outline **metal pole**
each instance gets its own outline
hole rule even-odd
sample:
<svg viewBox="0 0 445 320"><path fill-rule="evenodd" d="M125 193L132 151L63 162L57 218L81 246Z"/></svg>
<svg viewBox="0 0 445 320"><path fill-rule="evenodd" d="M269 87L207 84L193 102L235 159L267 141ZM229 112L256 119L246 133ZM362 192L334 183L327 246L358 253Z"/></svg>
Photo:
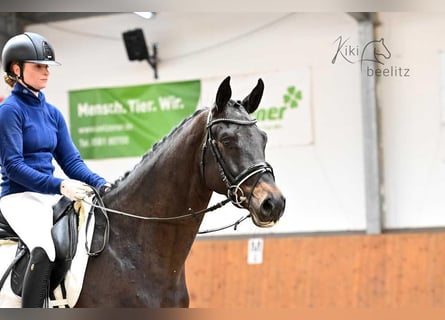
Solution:
<svg viewBox="0 0 445 320"><path fill-rule="evenodd" d="M363 136L364 156L365 183L366 209L366 232L369 234L380 234L382 231L382 220L383 216L382 195L381 191L382 181L380 146L380 121L377 102L376 91L376 78L375 74L369 75L366 70L361 70L362 113ZM370 18L359 22L359 34L360 48L364 48L369 42L374 40L374 25ZM367 62L367 67L371 67L374 71L374 64Z"/></svg>

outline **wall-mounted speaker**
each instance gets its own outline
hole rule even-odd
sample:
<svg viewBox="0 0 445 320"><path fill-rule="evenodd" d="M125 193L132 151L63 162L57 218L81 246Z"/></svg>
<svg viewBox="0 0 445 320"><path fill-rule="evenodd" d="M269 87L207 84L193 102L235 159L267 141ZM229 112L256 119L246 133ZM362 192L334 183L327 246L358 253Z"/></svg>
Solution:
<svg viewBox="0 0 445 320"><path fill-rule="evenodd" d="M149 60L149 54L142 29L134 29L136 30L131 30L123 33L123 38L125 45L128 57L130 61L137 60Z"/></svg>

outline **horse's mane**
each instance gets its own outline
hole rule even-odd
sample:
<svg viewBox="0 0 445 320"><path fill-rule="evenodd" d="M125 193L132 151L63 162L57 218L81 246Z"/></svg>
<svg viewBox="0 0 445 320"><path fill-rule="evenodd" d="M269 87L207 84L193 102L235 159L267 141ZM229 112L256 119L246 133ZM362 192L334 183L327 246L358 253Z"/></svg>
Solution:
<svg viewBox="0 0 445 320"><path fill-rule="evenodd" d="M196 110L193 114L185 118L174 128L170 132L170 133L165 136L160 140L154 144L150 150L149 150L142 156L140 161L130 170L124 173L124 175L120 177L113 183L112 188L114 188L117 184L121 182L132 172L138 167L140 166L143 161L152 157L162 145L163 145L183 127L192 119L208 109L204 109L200 109Z"/></svg>
<svg viewBox="0 0 445 320"><path fill-rule="evenodd" d="M163 137L160 141L156 142L148 152L143 155L141 161L142 161L146 158L150 157L153 153L157 151L157 149L165 143L171 137L178 131L188 122L207 109L198 109L191 115L185 118L174 128L170 131L170 133Z"/></svg>

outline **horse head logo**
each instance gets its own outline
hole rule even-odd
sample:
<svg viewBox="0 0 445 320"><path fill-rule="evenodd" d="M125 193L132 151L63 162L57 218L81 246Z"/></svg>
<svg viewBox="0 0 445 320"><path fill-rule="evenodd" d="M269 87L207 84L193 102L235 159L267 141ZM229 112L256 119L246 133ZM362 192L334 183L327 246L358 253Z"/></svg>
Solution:
<svg viewBox="0 0 445 320"><path fill-rule="evenodd" d="M363 66L363 62L372 62L384 65L383 59L387 60L391 57L391 53L388 49L384 42L383 37L379 40L374 40L367 43L363 49L360 61Z"/></svg>

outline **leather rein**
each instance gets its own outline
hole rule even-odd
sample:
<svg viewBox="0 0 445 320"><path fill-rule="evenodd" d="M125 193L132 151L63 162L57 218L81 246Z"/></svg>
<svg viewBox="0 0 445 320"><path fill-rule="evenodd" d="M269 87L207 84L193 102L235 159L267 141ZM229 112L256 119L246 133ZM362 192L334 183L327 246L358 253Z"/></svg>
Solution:
<svg viewBox="0 0 445 320"><path fill-rule="evenodd" d="M231 202L238 208L244 208L248 209L253 192L261 176L266 173L271 173L274 179L273 169L270 164L266 162L261 162L251 166L244 170L239 174L234 176L226 169L224 160L215 140L212 131L212 127L218 123L222 123L235 124L245 126L250 126L256 124L257 120L243 120L223 118L216 119L212 119L212 110L209 109L206 126L206 138L202 148L201 169L201 174L205 182L205 154L208 147L210 149L218 165L218 170L221 177L227 188L227 198L208 208L197 211L193 211L190 207L187 213L172 217L149 217L132 214L114 209L106 208L98 191L94 189L95 199L92 203L86 200L81 200L89 205L100 210L104 216L108 225L109 221L106 212L113 213L137 219L155 221L166 221L177 220L191 217L195 218L200 215L216 210ZM250 194L246 197L241 187L247 180L255 175L259 175L252 188ZM250 213L235 222L227 226L209 230L197 232L200 234L223 230L231 227L237 228L238 224L250 217ZM104 229L104 239L108 239L108 226ZM102 251L104 246L100 250L90 255L96 255ZM242 205L247 202L246 207Z"/></svg>

